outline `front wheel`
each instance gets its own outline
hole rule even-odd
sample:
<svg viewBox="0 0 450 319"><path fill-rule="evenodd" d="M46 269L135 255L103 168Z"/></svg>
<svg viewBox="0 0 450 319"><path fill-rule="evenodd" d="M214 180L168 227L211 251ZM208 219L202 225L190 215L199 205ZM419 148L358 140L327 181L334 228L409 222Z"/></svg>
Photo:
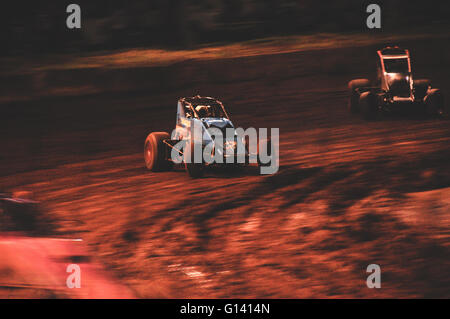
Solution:
<svg viewBox="0 0 450 319"><path fill-rule="evenodd" d="M432 116L436 116L440 118L444 117L445 113L444 99L443 95L439 89L432 89L425 98L424 100L427 113Z"/></svg>
<svg viewBox="0 0 450 319"><path fill-rule="evenodd" d="M427 79L417 79L419 80L414 80L413 84L414 92L414 96L416 100L423 100L427 94L431 86L431 81Z"/></svg>
<svg viewBox="0 0 450 319"><path fill-rule="evenodd" d="M184 160L185 168L189 176L193 178L198 178L202 176L203 176L204 169L203 158L201 155L201 158L200 163L196 163L194 154L196 147L195 143L189 142L185 149L184 158ZM197 144L197 148L202 151L202 146ZM203 152L200 154L203 155Z"/></svg>
<svg viewBox="0 0 450 319"><path fill-rule="evenodd" d="M167 147L164 141L170 139L169 133L164 132L154 132L149 134L145 142L144 149L144 158L147 169L155 172L160 171L168 170L172 168L173 162L167 159Z"/></svg>

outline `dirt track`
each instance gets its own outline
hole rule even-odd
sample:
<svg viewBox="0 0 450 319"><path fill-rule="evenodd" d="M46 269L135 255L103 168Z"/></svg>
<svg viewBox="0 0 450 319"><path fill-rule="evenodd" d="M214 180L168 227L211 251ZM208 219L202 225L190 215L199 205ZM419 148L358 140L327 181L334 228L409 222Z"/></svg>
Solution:
<svg viewBox="0 0 450 319"><path fill-rule="evenodd" d="M372 122L366 122L347 113L346 81L373 72L376 46L294 53L214 61L189 61L166 69L128 70L101 73L47 74L42 90L54 83L97 85L102 93L72 97L41 98L1 105L1 153L0 191L29 190L40 200L58 226L61 235L82 237L95 255L140 297L188 298L195 297L278 297L282 298L333 297L450 297L450 129L449 122L415 116L395 116ZM155 174L144 170L142 148L146 135L152 131L167 131L174 126L177 97L199 93L222 98L237 126L280 127L280 171L274 176L261 176L252 168L241 172L211 171L201 180L192 180L181 170ZM450 97L448 73L450 67L448 41L432 40L405 44L412 52L416 78L428 77ZM382 290L366 288L366 266L373 263L382 267Z"/></svg>

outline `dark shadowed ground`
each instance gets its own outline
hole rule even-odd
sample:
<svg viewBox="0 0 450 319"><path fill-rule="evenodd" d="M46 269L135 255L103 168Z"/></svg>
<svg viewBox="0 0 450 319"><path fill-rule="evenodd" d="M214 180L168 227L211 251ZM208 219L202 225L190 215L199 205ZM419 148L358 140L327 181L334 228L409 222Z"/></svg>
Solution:
<svg viewBox="0 0 450 319"><path fill-rule="evenodd" d="M139 297L152 298L230 297L293 298L343 297L450 297L450 143L450 121L427 118L421 115L389 116L369 123L347 113L347 80L375 72L375 50L383 45L317 50L227 59L189 60L167 66L46 71L41 77L25 75L2 79L15 99L3 99L0 120L0 191L31 191L42 204L60 236L82 238L94 255ZM180 168L167 173L150 173L144 167L142 149L145 138L151 131L170 131L174 127L177 98L198 93L223 99L237 127L280 127L280 171L274 176L260 176L253 167L239 172L211 171L202 179L191 180ZM401 42L411 50L416 78L428 77L449 96L449 42L447 38ZM382 289L367 289L365 268L374 262L382 268Z"/></svg>

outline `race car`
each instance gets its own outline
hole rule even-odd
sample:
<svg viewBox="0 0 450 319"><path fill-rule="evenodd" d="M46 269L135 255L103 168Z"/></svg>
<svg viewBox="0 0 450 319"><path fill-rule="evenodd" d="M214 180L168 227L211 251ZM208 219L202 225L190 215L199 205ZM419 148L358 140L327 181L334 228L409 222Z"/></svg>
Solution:
<svg viewBox="0 0 450 319"><path fill-rule="evenodd" d="M15 193L0 193L0 231L7 231L22 232L31 235L47 235L53 232L54 227L53 223L37 201L30 199L30 192L17 192Z"/></svg>
<svg viewBox="0 0 450 319"><path fill-rule="evenodd" d="M147 136L144 147L144 156L146 167L153 172L171 170L174 164L184 164L186 170L191 177L201 177L205 167L215 165L239 167L246 166L255 159L260 166L272 164L260 155L262 151L270 156L275 152L270 140L259 142L255 153L249 148L249 140L237 132L222 102L212 97L203 97L198 95L191 97L186 97L178 100L177 107L176 126L171 135L166 132L153 132ZM204 154L209 155L209 160L205 160ZM221 139L216 138L218 134L222 135Z"/></svg>
<svg viewBox="0 0 450 319"><path fill-rule="evenodd" d="M396 46L394 47L388 47L377 51L378 56L377 61L377 77L376 81L372 82L367 79L356 79L352 80L348 83L349 93L349 98L348 107L351 113L361 113L365 119L369 120L374 118L380 112L390 112L403 109L420 109L431 115L441 117L444 115L444 98L442 92L438 89L432 88L430 80L426 79L415 80L412 75L410 55L409 51Z"/></svg>

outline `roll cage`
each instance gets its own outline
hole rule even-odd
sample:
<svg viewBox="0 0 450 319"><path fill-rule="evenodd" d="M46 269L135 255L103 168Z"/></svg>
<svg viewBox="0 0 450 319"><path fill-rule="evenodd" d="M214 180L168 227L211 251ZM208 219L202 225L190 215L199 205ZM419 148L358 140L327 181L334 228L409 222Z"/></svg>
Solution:
<svg viewBox="0 0 450 319"><path fill-rule="evenodd" d="M199 119L203 118L196 109L199 106L206 106L211 107L214 111L214 116L210 116L213 117L230 119L228 114L222 102L214 98L208 97L195 96L193 97L188 97L182 98L178 101L177 122L178 122L180 118L195 118Z"/></svg>
<svg viewBox="0 0 450 319"><path fill-rule="evenodd" d="M406 64L407 68L406 73L411 73L411 66L409 50L405 49L401 49L397 47L388 47L381 50L378 50L377 52L379 59L378 67L380 68L383 73L383 74L388 73L391 71L386 69L386 62L390 60L400 60L404 59L408 62ZM394 73L401 73L399 72L391 72Z"/></svg>
<svg viewBox="0 0 450 319"><path fill-rule="evenodd" d="M383 92L390 92L398 100L403 100L407 101L414 100L413 85L411 66L410 55L409 50L400 48L396 46L394 47L387 47L377 51L378 56L377 69L377 83Z"/></svg>

